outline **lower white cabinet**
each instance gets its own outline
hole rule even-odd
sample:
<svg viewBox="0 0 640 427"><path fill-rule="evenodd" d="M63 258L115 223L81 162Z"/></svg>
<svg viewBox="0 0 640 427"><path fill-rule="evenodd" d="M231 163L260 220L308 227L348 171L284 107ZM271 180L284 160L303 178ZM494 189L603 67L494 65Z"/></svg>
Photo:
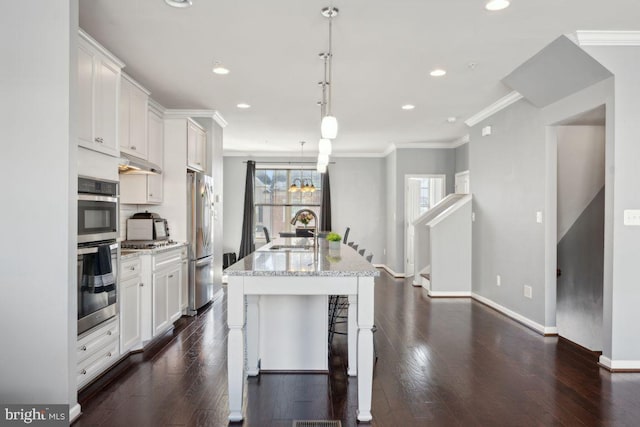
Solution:
<svg viewBox="0 0 640 427"><path fill-rule="evenodd" d="M188 269L188 265L187 248L186 247L182 249L181 258L181 263L182 267L181 272L182 277L181 298L181 311L185 314L188 307L188 291L189 281L188 276L189 272Z"/></svg>
<svg viewBox="0 0 640 427"><path fill-rule="evenodd" d="M86 385L118 360L120 355L119 334L119 318L116 316L93 329L86 332L78 337L77 346L77 388L79 389Z"/></svg>
<svg viewBox="0 0 640 427"><path fill-rule="evenodd" d="M141 271L141 280L142 286L140 287L141 307L140 314L141 340L143 344L168 330L182 315L183 262L182 257L184 246L155 253L144 253L140 255Z"/></svg>
<svg viewBox="0 0 640 427"><path fill-rule="evenodd" d="M124 354L130 351L142 349L142 332L141 319L142 297L142 288L144 284L142 281L141 262L139 256L121 261L119 293L120 307L120 335L121 353Z"/></svg>

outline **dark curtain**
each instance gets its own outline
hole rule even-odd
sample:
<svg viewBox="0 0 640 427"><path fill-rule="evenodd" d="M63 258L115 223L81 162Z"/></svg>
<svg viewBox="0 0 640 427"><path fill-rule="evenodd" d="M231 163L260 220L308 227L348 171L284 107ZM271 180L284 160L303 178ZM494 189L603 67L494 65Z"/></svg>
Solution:
<svg viewBox="0 0 640 427"><path fill-rule="evenodd" d="M327 167L327 171L322 175L322 193L320 230L323 231L332 231L331 210L331 203L330 186L329 171Z"/></svg>
<svg viewBox="0 0 640 427"><path fill-rule="evenodd" d="M238 259L238 260L255 251L255 244L253 239L254 217L254 194L255 172L255 161L247 161L247 169L245 187L244 209L241 242Z"/></svg>

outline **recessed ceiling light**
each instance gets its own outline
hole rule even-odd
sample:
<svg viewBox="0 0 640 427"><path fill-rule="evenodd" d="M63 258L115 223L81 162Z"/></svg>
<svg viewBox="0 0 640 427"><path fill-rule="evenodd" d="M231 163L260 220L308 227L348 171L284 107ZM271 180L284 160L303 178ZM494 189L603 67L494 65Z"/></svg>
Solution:
<svg viewBox="0 0 640 427"><path fill-rule="evenodd" d="M447 122L450 123L455 123L457 120L457 118L453 116L451 116L447 118Z"/></svg>
<svg viewBox="0 0 640 427"><path fill-rule="evenodd" d="M430 72L430 74L431 76L436 77L440 77L445 75L446 74L446 70L442 69L435 69Z"/></svg>
<svg viewBox="0 0 640 427"><path fill-rule="evenodd" d="M411 104L407 104L400 107L404 110L412 110L416 107L415 106Z"/></svg>
<svg viewBox="0 0 640 427"><path fill-rule="evenodd" d="M490 0L490 1L486 3L485 8L490 11L498 11L506 8L510 5L510 1L508 0Z"/></svg>
<svg viewBox="0 0 640 427"><path fill-rule="evenodd" d="M238 105L237 103L237 108L243 109L247 109L251 107L251 105L246 103L239 103Z"/></svg>
<svg viewBox="0 0 640 427"><path fill-rule="evenodd" d="M213 73L220 75L224 75L229 74L230 70L225 67L220 64L221 63L216 63L212 69Z"/></svg>
<svg viewBox="0 0 640 427"><path fill-rule="evenodd" d="M165 0L166 4L173 7L180 8L186 8L192 6L192 0Z"/></svg>

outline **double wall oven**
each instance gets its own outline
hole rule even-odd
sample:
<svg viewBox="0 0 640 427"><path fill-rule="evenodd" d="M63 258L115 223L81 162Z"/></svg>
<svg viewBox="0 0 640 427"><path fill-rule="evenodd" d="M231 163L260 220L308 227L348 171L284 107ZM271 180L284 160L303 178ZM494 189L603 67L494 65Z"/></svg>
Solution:
<svg viewBox="0 0 640 427"><path fill-rule="evenodd" d="M118 289L118 245L117 241L119 224L118 182L102 180L85 177L78 177L78 242L77 263L78 333L79 335L117 314Z"/></svg>

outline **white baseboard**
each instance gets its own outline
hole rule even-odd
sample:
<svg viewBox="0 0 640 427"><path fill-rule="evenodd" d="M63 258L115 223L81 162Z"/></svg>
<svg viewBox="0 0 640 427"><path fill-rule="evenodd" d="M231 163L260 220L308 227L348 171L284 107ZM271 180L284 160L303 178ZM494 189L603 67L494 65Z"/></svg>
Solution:
<svg viewBox="0 0 640 427"><path fill-rule="evenodd" d="M640 360L611 360L611 359L601 355L599 358L599 364L605 368L613 372L618 371L640 371Z"/></svg>
<svg viewBox="0 0 640 427"><path fill-rule="evenodd" d="M70 408L69 413L69 422L71 423L77 419L81 414L81 406L78 402L72 407Z"/></svg>
<svg viewBox="0 0 640 427"><path fill-rule="evenodd" d="M382 268L385 270L394 277L397 278L403 278L408 277L404 274L406 273L398 273L394 271L386 265L382 264L372 264L377 268Z"/></svg>
<svg viewBox="0 0 640 427"><path fill-rule="evenodd" d="M548 335L557 334L557 327L546 327L501 305L489 299L472 292L471 297L476 300L496 310L542 335Z"/></svg>
<svg viewBox="0 0 640 427"><path fill-rule="evenodd" d="M471 297L472 293L469 291L434 291L428 290L427 292L430 297L437 298L454 298Z"/></svg>

